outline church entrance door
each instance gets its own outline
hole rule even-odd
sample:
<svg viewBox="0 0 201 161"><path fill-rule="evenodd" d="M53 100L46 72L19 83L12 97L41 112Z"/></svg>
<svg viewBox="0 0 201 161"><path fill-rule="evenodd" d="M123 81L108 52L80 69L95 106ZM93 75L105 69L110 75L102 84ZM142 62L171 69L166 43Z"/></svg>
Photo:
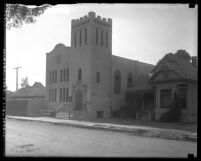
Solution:
<svg viewBox="0 0 201 161"><path fill-rule="evenodd" d="M83 93L81 89L77 89L76 93L75 106L75 110L80 111L84 110L83 109Z"/></svg>

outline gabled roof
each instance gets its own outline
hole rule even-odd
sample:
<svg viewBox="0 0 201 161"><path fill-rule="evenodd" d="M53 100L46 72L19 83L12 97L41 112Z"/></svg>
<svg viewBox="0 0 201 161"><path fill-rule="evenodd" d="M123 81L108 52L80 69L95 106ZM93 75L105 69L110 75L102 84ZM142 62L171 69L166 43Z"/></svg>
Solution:
<svg viewBox="0 0 201 161"><path fill-rule="evenodd" d="M36 97L45 96L46 91L45 88L41 83L37 82L32 86L30 86L23 88L22 88L12 94L12 98L27 97Z"/></svg>
<svg viewBox="0 0 201 161"><path fill-rule="evenodd" d="M161 69L157 67L162 64L166 65L177 73L184 79L192 80L196 80L197 82L197 68L192 65L193 64L181 58L174 54L170 53L168 54L167 54L160 60L156 66L152 71L153 74L151 78L150 77L150 81L158 71L161 70Z"/></svg>

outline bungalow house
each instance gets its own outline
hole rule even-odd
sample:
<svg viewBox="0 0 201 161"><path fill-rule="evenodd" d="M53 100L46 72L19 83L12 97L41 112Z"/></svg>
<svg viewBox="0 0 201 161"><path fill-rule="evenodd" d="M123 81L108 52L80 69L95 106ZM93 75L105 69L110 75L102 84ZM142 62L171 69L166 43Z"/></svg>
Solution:
<svg viewBox="0 0 201 161"><path fill-rule="evenodd" d="M150 74L143 77L135 82L135 86L132 87L126 91L126 97L131 99L126 100L131 100L137 109L138 109L136 115L138 116L137 119L159 120L163 114L169 110L173 102L174 94L175 92L181 100L181 117L180 122L196 122L197 116L197 68L198 64L197 61L197 57L193 57L191 58L189 54L184 50L178 50L176 54L171 53L167 54L159 61Z"/></svg>
<svg viewBox="0 0 201 161"><path fill-rule="evenodd" d="M22 88L15 92L8 98L6 100L6 115L23 116L41 116L41 110L45 110L46 108L45 94L46 92L45 88L41 83L37 82L35 82L33 86L29 86L24 88Z"/></svg>

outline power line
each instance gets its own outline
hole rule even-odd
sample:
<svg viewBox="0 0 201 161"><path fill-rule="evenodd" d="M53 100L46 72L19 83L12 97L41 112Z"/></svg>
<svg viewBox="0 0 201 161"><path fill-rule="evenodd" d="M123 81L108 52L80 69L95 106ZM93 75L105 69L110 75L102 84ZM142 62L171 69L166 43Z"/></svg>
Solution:
<svg viewBox="0 0 201 161"><path fill-rule="evenodd" d="M21 67L16 67L12 69L16 69L16 92L18 89L18 69L23 68Z"/></svg>

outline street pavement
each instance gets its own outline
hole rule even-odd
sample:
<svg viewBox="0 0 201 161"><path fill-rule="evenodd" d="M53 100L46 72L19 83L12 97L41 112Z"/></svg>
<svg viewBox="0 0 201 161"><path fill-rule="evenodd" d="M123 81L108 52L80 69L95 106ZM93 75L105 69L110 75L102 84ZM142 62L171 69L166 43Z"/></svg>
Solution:
<svg viewBox="0 0 201 161"><path fill-rule="evenodd" d="M33 121L16 119L6 119L5 142L5 151L6 157L13 156L50 157L127 157L146 157L150 158L154 157L186 158L188 157L188 154L193 154L196 158L197 154L197 143L194 142L162 139L158 138L142 137L131 134L133 133L118 132L107 130L101 130L66 126L44 122Z"/></svg>
<svg viewBox="0 0 201 161"><path fill-rule="evenodd" d="M181 130L170 129L156 128L144 126L122 125L107 123L101 123L85 121L71 120L67 120L54 118L48 117L30 117L12 116L7 116L8 119L14 119L32 121L43 122L60 125L68 126L72 126L76 127L85 128L104 130L117 131L122 132L131 133L134 135L142 136L147 137L152 137L165 139L178 140L186 141L197 142L197 133L193 133L189 131L185 131Z"/></svg>

